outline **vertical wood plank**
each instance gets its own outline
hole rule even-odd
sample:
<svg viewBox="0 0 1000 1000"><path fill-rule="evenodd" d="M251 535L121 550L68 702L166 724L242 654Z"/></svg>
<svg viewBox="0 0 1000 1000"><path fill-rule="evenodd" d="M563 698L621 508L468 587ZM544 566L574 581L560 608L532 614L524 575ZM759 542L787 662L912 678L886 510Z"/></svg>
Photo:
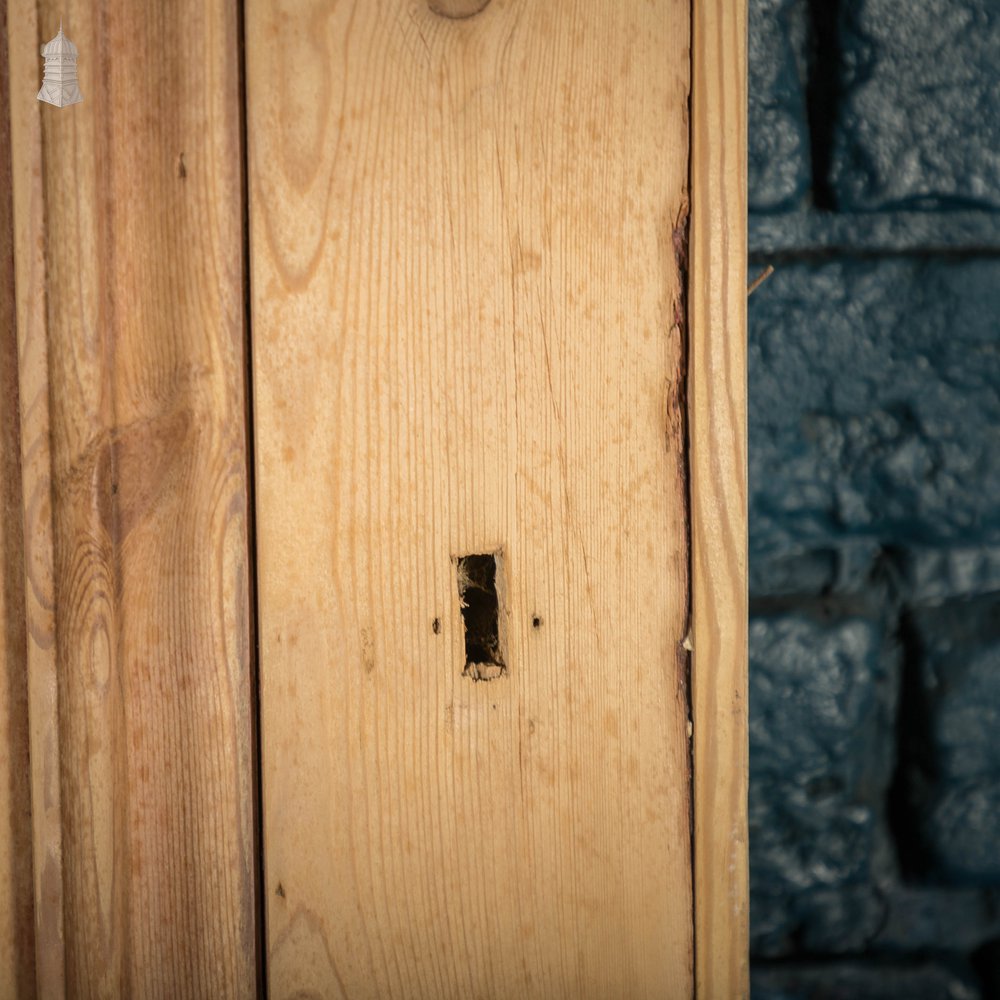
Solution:
<svg viewBox="0 0 1000 1000"><path fill-rule="evenodd" d="M440 18L421 0L249 0L246 7L263 762L269 983L272 996L579 998L690 996L693 990L690 799L685 637L688 605L681 289L673 232L687 199L689 15L687 0L496 0L468 19ZM501 552L506 675L480 683L463 674L466 648L454 557Z"/></svg>
<svg viewBox="0 0 1000 1000"><path fill-rule="evenodd" d="M11 184L9 76L6 40L7 0L0 0L0 109L0 621L3 629L0 639L0 997L30 998L35 996L32 861L31 796L29 758L27 640L24 585L25 579L20 462L20 421L18 403L18 367L14 273L14 235Z"/></svg>
<svg viewBox="0 0 1000 1000"><path fill-rule="evenodd" d="M11 0L10 35L18 305L32 685L32 770L36 788L35 843L40 993L46 995L181 997L245 997L255 991L251 702L240 123L237 6L227 0L101 3ZM82 104L60 110L34 100L41 76L40 44L56 33L60 21L78 48Z"/></svg>
<svg viewBox="0 0 1000 1000"><path fill-rule="evenodd" d="M38 996L57 998L65 995L65 960L61 798L54 565L54 538L46 282L45 211L41 156L41 117L38 103L24 85L24 81L35 82L34 52L39 48L38 10L33 0L8 0L8 60L11 81L10 100L16 320L21 447L21 484L23 503L24 596L27 637L28 698L34 911L35 974Z"/></svg>
<svg viewBox="0 0 1000 1000"><path fill-rule="evenodd" d="M693 0L691 165L689 398L692 549L692 684L694 724L694 812L696 994L699 1000L748 996L747 707L746 213L746 0Z"/></svg>

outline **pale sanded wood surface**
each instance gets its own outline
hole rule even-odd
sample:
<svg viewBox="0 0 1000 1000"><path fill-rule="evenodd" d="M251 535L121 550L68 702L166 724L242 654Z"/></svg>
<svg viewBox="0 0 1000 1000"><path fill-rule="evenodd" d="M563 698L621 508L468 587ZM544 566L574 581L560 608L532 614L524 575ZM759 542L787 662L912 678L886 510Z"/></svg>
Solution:
<svg viewBox="0 0 1000 1000"><path fill-rule="evenodd" d="M222 0L11 2L10 26L17 286L26 548L38 972L41 996L246 997L255 990L249 588L245 427L240 115L237 6ZM35 101L41 73L38 45L56 33L60 18L78 49L82 104L61 110Z"/></svg>
<svg viewBox="0 0 1000 1000"><path fill-rule="evenodd" d="M20 424L18 402L18 373L13 249L14 243L13 203L11 194L10 111L6 44L0 42L0 630L0 852L0 998L30 998L35 995L35 986L28 709L27 638L25 613L23 525L20 468ZM6 2L0 0L0 40L6 36Z"/></svg>
<svg viewBox="0 0 1000 1000"><path fill-rule="evenodd" d="M689 392L692 558L692 673L694 744L696 996L701 1000L748 996L747 699L746 224L746 0L695 0L693 5Z"/></svg>
<svg viewBox="0 0 1000 1000"><path fill-rule="evenodd" d="M684 642L688 605L680 283L674 231L684 212L688 166L688 4L682 0L497 0L463 21L439 17L423 1L248 0L246 12L266 898L271 997L528 998L689 997L693 989L689 743ZM466 678L454 555L503 550L507 675L484 683Z"/></svg>

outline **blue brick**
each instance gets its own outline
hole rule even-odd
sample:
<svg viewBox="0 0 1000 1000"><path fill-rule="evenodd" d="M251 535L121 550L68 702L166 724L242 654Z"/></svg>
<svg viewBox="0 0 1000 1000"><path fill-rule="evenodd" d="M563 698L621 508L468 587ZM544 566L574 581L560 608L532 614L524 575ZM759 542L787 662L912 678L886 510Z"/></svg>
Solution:
<svg viewBox="0 0 1000 1000"><path fill-rule="evenodd" d="M897 0L855 0L846 4L840 35L844 75L840 108L835 125L830 180L840 210L961 207L1000 209L1000 6L993 0L925 0L901 3Z"/></svg>
<svg viewBox="0 0 1000 1000"><path fill-rule="evenodd" d="M1000 655L1000 600L990 599L951 604L912 613L912 624L920 657L920 712L909 723L911 733L906 771L906 786L928 867L937 877L958 883L1000 886L1000 852L996 835L1000 827Z"/></svg>
<svg viewBox="0 0 1000 1000"><path fill-rule="evenodd" d="M977 545L912 548L898 551L897 559L908 602L924 604L935 603L960 597L979 596L1000 591L1000 545Z"/></svg>
<svg viewBox="0 0 1000 1000"><path fill-rule="evenodd" d="M752 914L761 950L781 950L775 942L789 935L809 915L795 912L781 902L817 891L869 884L879 835L881 797L889 781L892 749L888 726L893 704L893 659L878 624L860 618L826 621L802 614L755 616L750 624L750 831ZM785 905L785 923L774 913Z"/></svg>
<svg viewBox="0 0 1000 1000"><path fill-rule="evenodd" d="M758 552L749 564L749 585L751 596L758 597L788 595L818 594L829 591L837 577L838 555L835 549L824 549L810 550L804 549L800 551L784 551L769 557Z"/></svg>
<svg viewBox="0 0 1000 1000"><path fill-rule="evenodd" d="M783 958L795 955L851 955L866 954L902 955L921 950L945 951L956 954L968 954L1000 937L1000 889L911 885L900 882L890 857L877 856L873 863L875 877L868 884L804 891L785 895L756 892L751 901L751 954L759 958ZM878 855L891 847L887 842L879 846Z"/></svg>
<svg viewBox="0 0 1000 1000"><path fill-rule="evenodd" d="M751 992L754 1000L978 1000L982 995L972 972L963 964L924 961L912 964L863 963L859 961L821 964L756 968L752 971Z"/></svg>
<svg viewBox="0 0 1000 1000"><path fill-rule="evenodd" d="M749 565L749 585L751 595L756 598L825 594L862 596L870 604L881 603L885 598L884 582L875 578L878 561L883 554L879 544L868 539L840 539L837 544L828 548L786 547L775 553L766 553L758 544L754 548L754 556Z"/></svg>
<svg viewBox="0 0 1000 1000"><path fill-rule="evenodd" d="M991 598L914 611L910 614L921 658L921 679L931 728L925 733L933 742L937 767L951 778L962 780L994 775L1000 779L1000 686L1000 601Z"/></svg>
<svg viewBox="0 0 1000 1000"><path fill-rule="evenodd" d="M902 953L926 949L968 954L1000 936L1000 891L976 888L950 888L903 885L897 884L880 890L882 914L877 933L870 942L872 948L885 952Z"/></svg>
<svg viewBox="0 0 1000 1000"><path fill-rule="evenodd" d="M1000 340L1000 259L897 258L786 265L751 299L749 359L750 401L750 562L833 548L859 538L899 547L937 545L980 546L1000 544Z"/></svg>
<svg viewBox="0 0 1000 1000"><path fill-rule="evenodd" d="M934 864L934 870L942 877L959 884L1000 886L1000 860L997 842L997 832L1000 827L1000 789L996 784L1000 779L1000 773L987 778L958 780L947 783L948 779L941 780L924 808L921 831Z"/></svg>
<svg viewBox="0 0 1000 1000"><path fill-rule="evenodd" d="M749 7L749 201L752 211L776 211L793 207L802 201L810 185L809 141L803 81L807 27L807 8L805 0L752 0Z"/></svg>
<svg viewBox="0 0 1000 1000"><path fill-rule="evenodd" d="M756 958L785 958L796 955L862 954L877 937L885 919L885 903L874 884L805 890L783 894L766 893L758 889L751 897L751 954Z"/></svg>

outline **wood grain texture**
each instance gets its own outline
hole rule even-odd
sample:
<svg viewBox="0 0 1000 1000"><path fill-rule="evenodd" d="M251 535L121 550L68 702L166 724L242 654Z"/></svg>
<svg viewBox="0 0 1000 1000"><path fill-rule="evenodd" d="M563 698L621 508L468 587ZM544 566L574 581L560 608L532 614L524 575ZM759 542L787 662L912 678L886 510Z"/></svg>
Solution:
<svg viewBox="0 0 1000 1000"><path fill-rule="evenodd" d="M23 504L24 596L27 637L28 701L34 907L35 972L38 996L58 998L65 995L65 960L62 851L63 829L61 804L54 568L54 532L52 494L52 444L50 423L49 352L47 321L44 188L41 161L41 117L38 103L20 82L38 80L33 57L38 48L38 12L33 0L8 0L7 38L11 85L10 101L16 321L21 445L21 481Z"/></svg>
<svg viewBox="0 0 1000 1000"><path fill-rule="evenodd" d="M680 285L672 231L686 201L689 13L686 0L495 0L476 17L453 21L431 13L425 0L248 0L246 14L268 966L271 997L527 998L688 997L693 989L686 664L682 648L688 607ZM466 677L454 555L499 551L504 559L507 676L480 683Z"/></svg>
<svg viewBox="0 0 1000 1000"><path fill-rule="evenodd" d="M692 677L694 744L696 996L701 1000L748 996L748 898L747 797L748 782L747 671L746 252L746 0L695 0L693 7L691 170L689 403L692 547Z"/></svg>
<svg viewBox="0 0 1000 1000"><path fill-rule="evenodd" d="M0 0L0 243L0 622L3 630L0 634L0 997L29 999L35 996L32 860L31 794L29 757L27 639L24 584L25 579L20 461L20 422L18 402L18 362L14 273L14 233L11 182L9 81L6 39L7 4Z"/></svg>
<svg viewBox="0 0 1000 1000"><path fill-rule="evenodd" d="M39 993L54 996L221 997L252 995L255 989L250 670L240 119L236 6L221 0L89 3L11 0L11 43L18 321L26 531ZM34 100L42 67L37 48L59 27L78 45L82 104L60 110Z"/></svg>

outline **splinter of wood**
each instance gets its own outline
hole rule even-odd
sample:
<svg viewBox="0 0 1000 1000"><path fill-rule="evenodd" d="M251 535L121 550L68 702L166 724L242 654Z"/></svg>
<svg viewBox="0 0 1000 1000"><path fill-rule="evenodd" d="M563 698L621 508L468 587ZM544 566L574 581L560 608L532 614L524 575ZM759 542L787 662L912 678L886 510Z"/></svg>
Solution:
<svg viewBox="0 0 1000 1000"><path fill-rule="evenodd" d="M458 595L465 629L465 645L466 661L463 675L476 680L493 680L507 673L502 647L501 602L503 594L502 555L498 552L456 557Z"/></svg>
<svg viewBox="0 0 1000 1000"><path fill-rule="evenodd" d="M454 19L461 19L473 16L478 13L488 5L489 0L428 0L429 7L436 14Z"/></svg>
<svg viewBox="0 0 1000 1000"><path fill-rule="evenodd" d="M747 290L747 297L751 296L774 272L775 269L773 265L768 265L749 286Z"/></svg>

